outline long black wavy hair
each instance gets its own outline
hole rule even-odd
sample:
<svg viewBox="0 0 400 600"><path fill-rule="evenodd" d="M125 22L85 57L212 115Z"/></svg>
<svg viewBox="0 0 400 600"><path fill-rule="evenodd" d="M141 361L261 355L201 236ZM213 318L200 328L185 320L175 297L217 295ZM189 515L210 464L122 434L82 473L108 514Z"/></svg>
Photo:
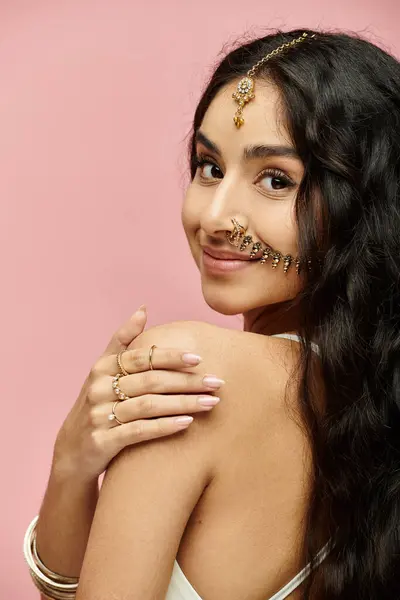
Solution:
<svg viewBox="0 0 400 600"><path fill-rule="evenodd" d="M306 33L314 36L272 57L258 73L256 79L266 78L279 88L288 133L306 169L295 201L300 260L311 257L312 263L305 276L305 287L292 303L301 307L302 319L297 332L302 338L299 367L301 371L300 402L301 417L309 435L314 461L314 475L303 546L304 562L312 561L328 535L334 544L327 558L308 577L303 594L303 599L330 600L394 600L400 598L400 63L391 55L357 34L296 29L286 32L280 30L240 46L228 54L217 67L202 96L195 113L190 144L190 163L192 179L196 171L194 137L213 98L222 87L242 76L261 58L279 46ZM325 406L322 412L313 384L311 339L320 347Z"/></svg>

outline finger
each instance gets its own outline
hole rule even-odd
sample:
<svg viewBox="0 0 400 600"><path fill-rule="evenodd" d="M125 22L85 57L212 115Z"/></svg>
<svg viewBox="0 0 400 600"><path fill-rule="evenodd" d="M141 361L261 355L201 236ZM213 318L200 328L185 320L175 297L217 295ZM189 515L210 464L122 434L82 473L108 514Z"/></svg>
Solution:
<svg viewBox="0 0 400 600"><path fill-rule="evenodd" d="M163 370L156 371L149 371L121 377L118 382L118 386L125 395L129 397L135 397L147 394L174 394L187 393L189 394L207 391L216 391L226 382L214 375L209 374L205 375L193 373Z"/></svg>
<svg viewBox="0 0 400 600"><path fill-rule="evenodd" d="M124 423L130 422L135 420L176 415L181 415L209 411L221 400L216 396L204 394L205 395L171 395L165 396L148 394L146 395L128 399L120 402L115 408L115 412L118 419ZM101 419L104 424L109 426L108 417L112 412L113 403L99 405L98 410L102 412Z"/></svg>
<svg viewBox="0 0 400 600"><path fill-rule="evenodd" d="M110 432L114 448L118 451L129 445L138 443L171 435L188 428L193 418L188 416L182 417L168 417L151 420L139 420L114 427ZM187 419L190 421L184 422L180 421L180 419Z"/></svg>
<svg viewBox="0 0 400 600"><path fill-rule="evenodd" d="M147 319L147 313L146 308L143 304L113 335L109 343L102 356L106 356L119 353L122 350L126 349L129 345L139 334L143 332Z"/></svg>
<svg viewBox="0 0 400 600"><path fill-rule="evenodd" d="M196 366L202 361L201 357L188 351L181 350L174 348L159 348L157 347L153 349L152 360L153 370L174 370ZM151 369L150 368L149 349L143 348L137 349L128 349L121 355L121 362L125 370L131 374L143 372ZM99 372L110 375L116 375L116 355L109 355L101 358L96 367Z"/></svg>
<svg viewBox="0 0 400 600"><path fill-rule="evenodd" d="M128 398L133 398L150 394L193 394L214 392L220 388L225 382L214 375L205 375L175 371L166 371L146 371L142 373L120 377L117 383L117 388ZM103 403L117 400L117 396L116 391L113 385L115 378L105 375L98 377L93 377L91 384L87 391L87 399L90 405L94 406Z"/></svg>

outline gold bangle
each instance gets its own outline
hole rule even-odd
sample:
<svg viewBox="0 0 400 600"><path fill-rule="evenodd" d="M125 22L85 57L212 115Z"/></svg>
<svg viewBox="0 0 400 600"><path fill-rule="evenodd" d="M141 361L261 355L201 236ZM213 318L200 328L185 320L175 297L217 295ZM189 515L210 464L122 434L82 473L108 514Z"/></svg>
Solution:
<svg viewBox="0 0 400 600"><path fill-rule="evenodd" d="M76 596L75 592L68 591L62 591L56 590L45 584L30 570L30 574L33 582L38 591L48 600L75 600Z"/></svg>
<svg viewBox="0 0 400 600"><path fill-rule="evenodd" d="M23 549L24 556L29 568L32 579L36 587L45 595L52 600L73 600L77 591L79 578L76 578L76 583L66 583L60 582L59 578L64 577L55 573L52 577L42 571L40 564L36 562L32 548L36 533L36 528L38 520L38 516L36 516L29 525L25 534ZM46 572L53 572L46 568Z"/></svg>
<svg viewBox="0 0 400 600"><path fill-rule="evenodd" d="M36 532L35 530L32 540L32 551L33 557L37 565L44 574L58 582L61 583L77 584L79 581L79 577L72 577L64 576L54 572L44 565L39 556L37 551L36 538Z"/></svg>

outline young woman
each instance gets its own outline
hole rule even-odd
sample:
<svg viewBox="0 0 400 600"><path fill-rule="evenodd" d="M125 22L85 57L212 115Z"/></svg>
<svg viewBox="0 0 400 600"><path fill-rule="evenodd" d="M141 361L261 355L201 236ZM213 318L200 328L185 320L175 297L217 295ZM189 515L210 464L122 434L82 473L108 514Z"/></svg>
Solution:
<svg viewBox="0 0 400 600"><path fill-rule="evenodd" d="M244 314L244 331L233 331L201 323L178 322L147 330L130 343L133 351L118 356L127 375L117 377L117 349L101 359L94 368L97 384L91 387L92 406L103 406L95 415L104 423L114 411L120 423L130 418L122 402L115 403L113 383L129 398L137 393L133 379L139 369L147 394L178 391L172 377L183 375L197 393L200 376L195 368L171 372L170 388L146 366L162 360L163 348L186 348L203 357L202 370L219 375L208 379L221 400L209 414L198 414L185 432L125 448L109 464L91 525L94 506L81 523L86 535L91 527L76 595L76 600L227 600L308 599L317 600L391 600L400 597L400 261L400 64L395 58L358 36L339 33L295 30L267 36L239 47L222 60L210 81L195 112L190 150L191 181L183 204L182 219L192 254L199 269L205 301L220 314ZM45 563L46 546L38 540L38 553ZM110 421L113 431L124 430L114 419Z"/></svg>

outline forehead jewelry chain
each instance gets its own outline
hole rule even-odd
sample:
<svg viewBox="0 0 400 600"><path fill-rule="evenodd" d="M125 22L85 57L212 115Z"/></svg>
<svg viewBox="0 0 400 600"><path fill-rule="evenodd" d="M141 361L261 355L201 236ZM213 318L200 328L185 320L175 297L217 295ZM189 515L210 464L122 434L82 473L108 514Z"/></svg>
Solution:
<svg viewBox="0 0 400 600"><path fill-rule="evenodd" d="M300 42L305 40L308 35L305 31L299 38L283 44L268 54L256 63L239 82L237 86L237 90L232 96L238 105L238 107L233 120L237 128L240 128L244 123L244 119L242 115L244 106L253 99L255 98L254 90L255 88L255 84L254 77L258 69L270 58L287 48L291 47ZM315 37L315 33L309 37L311 37L311 38Z"/></svg>

